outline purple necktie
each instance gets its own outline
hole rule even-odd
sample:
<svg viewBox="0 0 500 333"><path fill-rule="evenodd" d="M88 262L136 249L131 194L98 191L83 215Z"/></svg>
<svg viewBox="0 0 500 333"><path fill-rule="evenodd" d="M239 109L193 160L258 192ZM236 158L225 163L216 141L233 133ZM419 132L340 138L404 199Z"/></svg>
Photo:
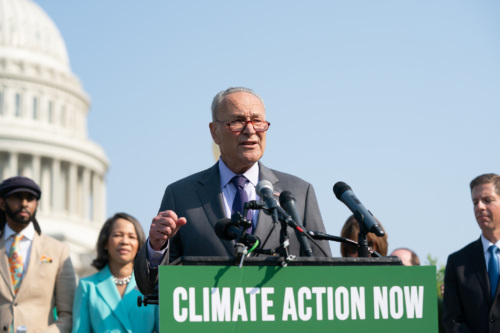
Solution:
<svg viewBox="0 0 500 333"><path fill-rule="evenodd" d="M239 212L243 215L244 208L244 204L248 201L248 196L245 190L244 191L244 186L248 180L247 178L241 175L235 175L231 180L231 182L235 187L237 191L233 202L232 209L232 213ZM251 210L248 210L246 217L248 221L252 222L252 214ZM253 233L253 222L251 227L246 231L249 233Z"/></svg>

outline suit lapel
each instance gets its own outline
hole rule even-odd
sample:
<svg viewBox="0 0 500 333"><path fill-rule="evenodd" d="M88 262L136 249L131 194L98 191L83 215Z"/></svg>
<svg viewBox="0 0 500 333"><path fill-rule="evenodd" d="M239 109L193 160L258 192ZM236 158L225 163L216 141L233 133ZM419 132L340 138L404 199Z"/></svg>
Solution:
<svg viewBox="0 0 500 333"><path fill-rule="evenodd" d="M473 251L474 251L471 262L473 266L473 271L475 272L476 278L479 282L479 285L484 295L484 298L488 300L488 301L491 306L492 301L490 293L489 284L489 279L486 265L484 257L484 253L482 245L481 238L474 243L474 247Z"/></svg>
<svg viewBox="0 0 500 333"><path fill-rule="evenodd" d="M213 228L220 219L225 217L222 193L220 186L220 177L218 169L218 162L214 166L207 170L207 172L202 175L199 180L199 185L197 189L198 195L204 210Z"/></svg>
<svg viewBox="0 0 500 333"><path fill-rule="evenodd" d="M270 231L273 226L273 222L271 217L262 211L260 211L258 215L257 226L254 233L257 236L263 241L264 241L265 236L266 238ZM259 180L268 180L273 184L274 192L278 191L275 187L279 180L272 171L259 162ZM275 228L279 230L280 226L278 224Z"/></svg>
<svg viewBox="0 0 500 333"><path fill-rule="evenodd" d="M13 299L14 297L14 292L12 282L10 276L10 271L8 262L5 242L3 234L0 237L0 272L1 278L4 282L0 288L3 289L1 293L6 294L10 293Z"/></svg>
<svg viewBox="0 0 500 333"><path fill-rule="evenodd" d="M127 331L132 332L132 327L128 317L128 313L124 305L120 301L122 300L114 283L111 277L112 277L109 266L105 266L102 270L97 273L97 281L96 288L99 293L104 301L112 310L113 315L114 315Z"/></svg>
<svg viewBox="0 0 500 333"><path fill-rule="evenodd" d="M133 292L136 288L136 282L134 274L133 273L130 281L125 291L122 301L120 305L122 306L124 311L127 313L135 308L137 308L137 300L138 294ZM127 318L128 320L128 315Z"/></svg>
<svg viewBox="0 0 500 333"><path fill-rule="evenodd" d="M43 249L43 243L40 238L41 236L35 232L33 240L31 246L29 261L27 267L26 273L25 273L17 294L16 297L20 297L24 292L25 289L33 283L33 280L36 284L38 279L37 274L41 260Z"/></svg>
<svg viewBox="0 0 500 333"><path fill-rule="evenodd" d="M212 229L214 229L217 222L226 217L223 204L223 198L220 181L218 162L209 169L200 178L198 182L197 194L202 205L204 212L207 217ZM222 241L229 255L234 253L234 243L230 241Z"/></svg>

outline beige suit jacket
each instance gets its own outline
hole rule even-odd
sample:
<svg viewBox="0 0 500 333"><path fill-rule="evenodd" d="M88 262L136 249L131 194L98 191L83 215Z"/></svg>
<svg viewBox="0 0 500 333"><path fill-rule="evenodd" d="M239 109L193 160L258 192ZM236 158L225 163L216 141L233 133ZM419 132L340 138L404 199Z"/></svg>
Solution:
<svg viewBox="0 0 500 333"><path fill-rule="evenodd" d="M76 283L76 278L66 245L50 237L36 233L32 243L31 252L27 270L17 294L15 295L9 272L9 267L4 238L0 236L0 332L7 332L13 317L14 319L14 329L21 325L27 326L29 332L70 332L72 324L72 309ZM57 310L58 320L55 322L53 312L55 306Z"/></svg>

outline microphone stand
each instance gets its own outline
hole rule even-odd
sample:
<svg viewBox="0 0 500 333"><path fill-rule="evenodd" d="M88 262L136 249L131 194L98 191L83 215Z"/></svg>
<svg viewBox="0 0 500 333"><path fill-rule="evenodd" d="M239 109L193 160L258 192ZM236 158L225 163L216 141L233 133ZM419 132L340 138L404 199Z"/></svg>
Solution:
<svg viewBox="0 0 500 333"><path fill-rule="evenodd" d="M245 256L248 254L248 247L250 246L254 247L259 245L249 243L245 241L246 230L252 226L252 222L247 220L246 218L249 207L245 203L244 210L244 216L239 212L235 212L231 217L231 222L236 224L239 228L243 229L241 235L235 239L235 246L234 244L235 252L235 262L239 261L239 268L242 268Z"/></svg>
<svg viewBox="0 0 500 333"><path fill-rule="evenodd" d="M359 255L359 250L360 246L359 242L343 237L335 236L331 235L321 232L308 230L306 233L314 239L319 240L326 240L333 241L341 243L344 243L358 247L358 257ZM376 257L381 258L382 256L376 251L369 251L369 248L366 243L366 250L368 251L369 255L364 256L367 257ZM366 239L366 233L365 235L365 241Z"/></svg>
<svg viewBox="0 0 500 333"><path fill-rule="evenodd" d="M270 208L263 207L262 209L264 212L272 217L274 222L276 217L281 222L280 237L280 244L275 250L279 255L286 259L280 264L285 268L288 264L290 262L296 258L296 256L289 253L289 246L290 242L287 230L288 226L292 226L296 224L284 209L277 205Z"/></svg>
<svg viewBox="0 0 500 333"><path fill-rule="evenodd" d="M277 251L284 259L285 257L285 261L282 262L282 267L286 267L290 261L294 260L296 256L294 255L290 255L289 252L289 238L287 230L288 225L287 224L283 219L283 218L282 214L278 214L278 218L281 223L280 236L280 245L277 249Z"/></svg>
<svg viewBox="0 0 500 333"><path fill-rule="evenodd" d="M368 231L365 226L364 217L358 210L354 214L354 218L357 220L360 227L360 230L358 236L358 257L369 257L369 252L367 239L367 235Z"/></svg>
<svg viewBox="0 0 500 333"><path fill-rule="evenodd" d="M258 209L271 216L275 225L278 219L281 223L280 236L280 244L277 248L269 250L263 249L258 249L254 252L273 255L278 254L286 259L282 263L282 267L286 267L290 261L294 260L296 256L289 253L289 242L290 244L287 228L289 224L294 223L291 219L289 215L279 206L270 207L266 207L265 203L252 200L244 204L244 213L245 215L248 209ZM269 236L269 234L264 243L266 243Z"/></svg>
<svg viewBox="0 0 500 333"><path fill-rule="evenodd" d="M289 245L290 243L287 228L289 226L297 232L299 232L304 235L322 251L325 256L328 256L324 251L315 241L315 237L319 240L334 240L338 241L338 239L333 239L333 236L315 232L311 233L299 226L297 224L288 213L280 206L275 206L270 208L266 207L265 203L253 200L245 203L244 206L245 217L248 209L263 210L267 215L276 216L281 223L280 238L280 245L274 249L265 249L263 248L272 233L277 222L273 221L273 226L262 245L258 248L252 251L258 254L274 255L278 254L286 259L282 262L282 266L286 267L289 263L297 257L289 253ZM345 239L345 242L353 242L353 245L358 246L357 242L351 240ZM239 220L244 219L242 216ZM326 236L330 238L323 238Z"/></svg>
<svg viewBox="0 0 500 333"><path fill-rule="evenodd" d="M149 304L159 305L159 296L157 291L156 293L142 296L138 296L137 303L138 307L140 307L144 305L145 307Z"/></svg>

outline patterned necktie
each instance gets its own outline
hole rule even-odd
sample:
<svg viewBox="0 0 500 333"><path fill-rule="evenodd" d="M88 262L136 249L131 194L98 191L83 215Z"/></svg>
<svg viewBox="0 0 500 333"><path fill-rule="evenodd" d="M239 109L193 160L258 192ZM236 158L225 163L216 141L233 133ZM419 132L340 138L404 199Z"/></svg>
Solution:
<svg viewBox="0 0 500 333"><path fill-rule="evenodd" d="M10 274L15 293L17 294L19 288L21 284L22 276L23 272L23 268L22 256L20 256L20 242L23 236L18 234L14 236L14 241L10 248L8 256L8 260L10 269Z"/></svg>
<svg viewBox="0 0 500 333"><path fill-rule="evenodd" d="M244 185L248 182L246 177L239 175L235 175L231 180L231 182L235 187L237 191L233 203L232 208L232 212L240 212L243 216L245 202L248 202L248 195L244 189ZM252 214L251 210L248 210L246 217L248 221L252 222ZM247 231L249 233L253 233L253 224Z"/></svg>
<svg viewBox="0 0 500 333"><path fill-rule="evenodd" d="M499 250L497 246L493 245L491 245L488 249L488 250L490 254L490 258L488 264L488 272L490 284L490 290L492 298L496 297L495 296L496 291L499 278L499 270L497 253Z"/></svg>

